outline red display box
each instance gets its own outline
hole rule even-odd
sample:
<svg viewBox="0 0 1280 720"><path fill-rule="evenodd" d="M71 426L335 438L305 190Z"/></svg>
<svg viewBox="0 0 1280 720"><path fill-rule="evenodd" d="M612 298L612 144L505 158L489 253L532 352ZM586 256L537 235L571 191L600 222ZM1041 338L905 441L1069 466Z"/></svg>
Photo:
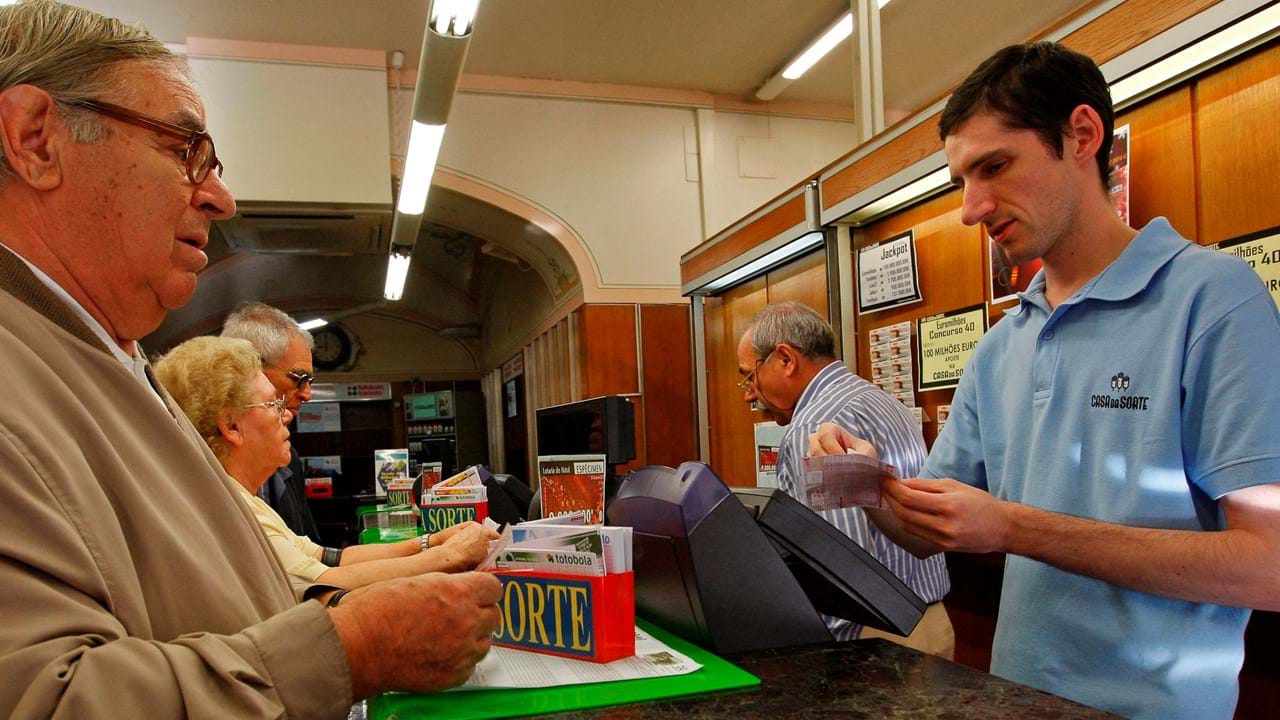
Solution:
<svg viewBox="0 0 1280 720"><path fill-rule="evenodd" d="M601 663L635 655L635 613L634 572L591 576L567 575L530 571L494 570L504 586L499 605L501 619L499 628L491 637L495 645Z"/></svg>

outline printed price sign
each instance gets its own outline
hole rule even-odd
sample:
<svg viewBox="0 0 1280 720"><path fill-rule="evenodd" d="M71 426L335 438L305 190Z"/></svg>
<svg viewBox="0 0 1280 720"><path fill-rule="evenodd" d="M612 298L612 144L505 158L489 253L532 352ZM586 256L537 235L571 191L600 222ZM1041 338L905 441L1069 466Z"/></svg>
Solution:
<svg viewBox="0 0 1280 720"><path fill-rule="evenodd" d="M858 288L858 313L863 314L899 306L922 300L918 278L914 232L910 231L859 250L857 258Z"/></svg>
<svg viewBox="0 0 1280 720"><path fill-rule="evenodd" d="M1280 227L1279 227L1219 243L1217 249L1245 260L1257 272L1279 308L1280 306Z"/></svg>
<svg viewBox="0 0 1280 720"><path fill-rule="evenodd" d="M918 344L918 363L920 370L919 388L920 392L957 387L963 372L964 367L988 327L988 318L985 303L917 320Z"/></svg>

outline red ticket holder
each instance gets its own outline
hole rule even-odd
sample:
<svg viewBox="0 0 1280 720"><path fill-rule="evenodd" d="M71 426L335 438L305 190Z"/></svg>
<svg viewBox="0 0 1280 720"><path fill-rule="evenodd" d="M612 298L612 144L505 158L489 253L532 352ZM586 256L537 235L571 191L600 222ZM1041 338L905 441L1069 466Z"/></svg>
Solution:
<svg viewBox="0 0 1280 720"><path fill-rule="evenodd" d="M305 478L305 496L308 498L333 498L333 489L332 478L326 477Z"/></svg>
<svg viewBox="0 0 1280 720"><path fill-rule="evenodd" d="M427 503L420 506L424 528L426 533L435 533L462 522L472 521L482 523L488 516L488 501L479 502L449 503Z"/></svg>
<svg viewBox="0 0 1280 720"><path fill-rule="evenodd" d="M491 637L495 645L600 663L605 663L635 655L635 596L633 572L588 576L568 575L518 570L495 570L495 574L503 583L503 592L499 602L500 626Z"/></svg>

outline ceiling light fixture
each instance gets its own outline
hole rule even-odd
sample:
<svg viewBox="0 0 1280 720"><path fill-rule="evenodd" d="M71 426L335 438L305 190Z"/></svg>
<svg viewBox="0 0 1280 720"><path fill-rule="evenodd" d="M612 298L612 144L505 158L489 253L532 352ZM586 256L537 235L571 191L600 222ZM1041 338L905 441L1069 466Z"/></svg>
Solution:
<svg viewBox="0 0 1280 720"><path fill-rule="evenodd" d="M393 252L389 256L384 292L384 299L391 301L399 301L402 297L412 256L412 248L407 252Z"/></svg>
<svg viewBox="0 0 1280 720"><path fill-rule="evenodd" d="M467 52L479 0L433 0L424 34L414 99L410 137L391 233L390 253L384 298L398 301L402 295L408 267L421 225L434 172L444 138L448 116Z"/></svg>
<svg viewBox="0 0 1280 720"><path fill-rule="evenodd" d="M304 330L312 330L327 325L329 321L323 318L316 318L299 323L299 327Z"/></svg>

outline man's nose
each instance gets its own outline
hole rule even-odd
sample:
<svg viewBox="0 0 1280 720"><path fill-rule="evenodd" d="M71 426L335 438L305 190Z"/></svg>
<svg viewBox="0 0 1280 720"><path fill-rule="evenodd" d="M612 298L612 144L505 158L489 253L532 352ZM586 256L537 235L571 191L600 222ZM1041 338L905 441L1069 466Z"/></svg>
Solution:
<svg viewBox="0 0 1280 720"><path fill-rule="evenodd" d="M995 211L995 205L989 193L977 184L967 184L963 190L963 199L961 219L963 224L968 226L976 225Z"/></svg>

